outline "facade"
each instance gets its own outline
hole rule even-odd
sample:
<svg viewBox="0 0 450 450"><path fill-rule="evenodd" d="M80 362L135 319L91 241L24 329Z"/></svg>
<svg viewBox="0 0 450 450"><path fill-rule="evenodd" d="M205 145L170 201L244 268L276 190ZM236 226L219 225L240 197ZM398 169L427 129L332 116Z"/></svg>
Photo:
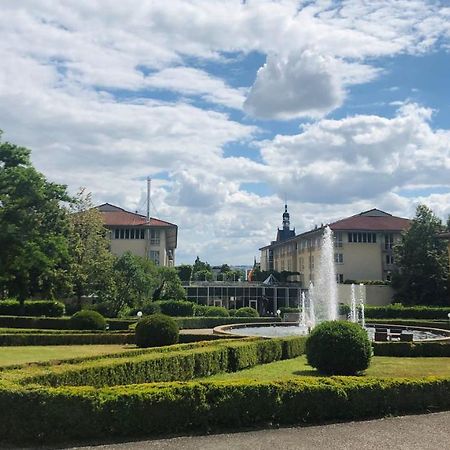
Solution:
<svg viewBox="0 0 450 450"><path fill-rule="evenodd" d="M111 242L111 252L118 256L128 251L135 255L150 259L158 265L165 266L173 266L175 263L175 250L177 246L177 237L178 227L174 224L154 218L148 219L146 216L130 212L113 205L106 203L97 207L102 215L105 226L109 231L109 235Z"/></svg>
<svg viewBox="0 0 450 450"><path fill-rule="evenodd" d="M335 244L335 262L337 282L342 283L346 280L380 280L389 281L395 263L393 253L393 247L400 238L402 232L410 226L410 220L392 215L376 208L350 217L328 224L334 234ZM298 280L306 287L310 281L315 283L315 274L320 263L321 243L325 226L323 225L314 229L287 239L279 239L279 229L277 235L277 240L267 246L260 248L261 256L261 270L289 271L298 272Z"/></svg>

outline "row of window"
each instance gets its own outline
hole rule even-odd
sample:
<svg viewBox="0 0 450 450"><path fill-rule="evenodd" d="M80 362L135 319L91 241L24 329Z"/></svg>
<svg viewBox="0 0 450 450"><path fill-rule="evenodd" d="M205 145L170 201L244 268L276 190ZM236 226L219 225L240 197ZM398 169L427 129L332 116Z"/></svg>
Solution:
<svg viewBox="0 0 450 450"><path fill-rule="evenodd" d="M119 228L114 230L114 239L145 239L145 229L133 228ZM160 245L160 230L150 230L150 244L155 245Z"/></svg>
<svg viewBox="0 0 450 450"><path fill-rule="evenodd" d="M376 243L376 233L364 232L351 232L353 233L348 233L348 242L351 243Z"/></svg>

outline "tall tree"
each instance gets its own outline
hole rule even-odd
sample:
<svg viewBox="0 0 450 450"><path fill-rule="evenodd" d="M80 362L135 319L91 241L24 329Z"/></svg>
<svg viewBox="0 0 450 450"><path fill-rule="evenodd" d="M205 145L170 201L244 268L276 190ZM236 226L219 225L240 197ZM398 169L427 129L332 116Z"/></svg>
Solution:
<svg viewBox="0 0 450 450"><path fill-rule="evenodd" d="M22 303L29 296L53 297L61 295L69 290L68 263L69 265L68 238L69 229L66 210L61 206L61 202L71 202L65 186L49 182L33 166L30 159L30 150L10 143L0 141L0 286L11 296L16 296Z"/></svg>
<svg viewBox="0 0 450 450"><path fill-rule="evenodd" d="M448 291L448 278L449 274L448 255L445 242L436 236L443 230L442 221L425 205L418 205L411 227L402 236L401 242L395 248L395 259L398 269L393 275L392 285L396 291L396 298L404 304L449 304Z"/></svg>
<svg viewBox="0 0 450 450"><path fill-rule="evenodd" d="M81 188L69 209L70 237L69 237L71 261L70 271L73 283L73 290L80 303L82 296L95 295L99 301L107 301L115 295L115 280L113 269L115 258L109 249L109 242L101 214L93 205L90 193L87 193L85 189Z"/></svg>

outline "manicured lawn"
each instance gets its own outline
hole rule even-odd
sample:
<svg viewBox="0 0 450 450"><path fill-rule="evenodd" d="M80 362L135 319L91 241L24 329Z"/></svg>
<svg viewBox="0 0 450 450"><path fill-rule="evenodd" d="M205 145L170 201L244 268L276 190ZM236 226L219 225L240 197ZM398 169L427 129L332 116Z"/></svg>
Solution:
<svg viewBox="0 0 450 450"><path fill-rule="evenodd" d="M136 349L135 345L72 345L68 346L34 346L0 347L0 367L18 364L42 361L56 360L88 356L93 356L102 354L122 352L128 349Z"/></svg>
<svg viewBox="0 0 450 450"><path fill-rule="evenodd" d="M413 377L436 376L450 376L450 358L441 357L419 358L374 357L369 368L364 374L368 376L385 377ZM291 360L280 361L229 374L220 374L210 377L204 380L213 380L217 381L221 380L238 379L242 378L263 381L300 376L320 376L312 367L307 364L305 355Z"/></svg>

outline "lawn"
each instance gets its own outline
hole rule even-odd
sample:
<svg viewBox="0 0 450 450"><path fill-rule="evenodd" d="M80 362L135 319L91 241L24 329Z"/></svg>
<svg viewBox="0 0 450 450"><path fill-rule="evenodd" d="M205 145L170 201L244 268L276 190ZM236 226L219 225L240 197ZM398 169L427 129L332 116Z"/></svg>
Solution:
<svg viewBox="0 0 450 450"><path fill-rule="evenodd" d="M436 376L450 376L450 358L441 357L413 358L401 357L403 358L389 357L373 357L372 362L368 370L366 370L365 375L379 377L413 377ZM272 363L258 366L245 370L239 372L215 375L207 378L204 380L213 381L239 379L250 379L260 381L266 381L299 376L319 376L316 370L307 364L306 356L301 356L294 359L279 361Z"/></svg>
<svg viewBox="0 0 450 450"><path fill-rule="evenodd" d="M128 349L136 349L135 345L72 345L68 346L22 346L0 347L0 367L19 364L42 361L57 360L80 357L122 352Z"/></svg>

